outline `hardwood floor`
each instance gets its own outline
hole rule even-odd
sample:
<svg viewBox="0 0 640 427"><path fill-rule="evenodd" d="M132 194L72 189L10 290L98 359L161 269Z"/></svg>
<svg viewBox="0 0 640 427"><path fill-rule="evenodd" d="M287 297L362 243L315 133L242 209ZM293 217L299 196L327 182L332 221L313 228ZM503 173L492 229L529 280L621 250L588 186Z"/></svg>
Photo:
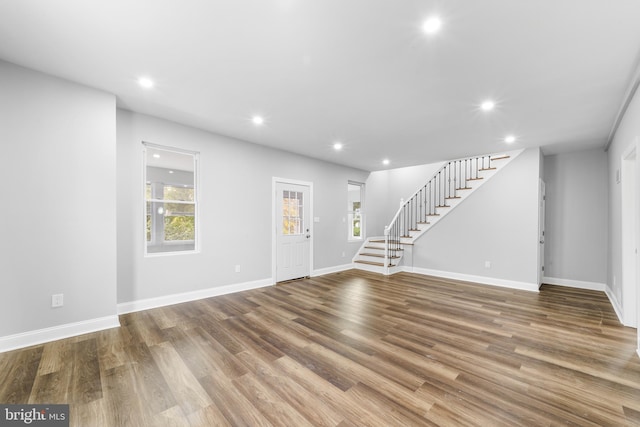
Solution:
<svg viewBox="0 0 640 427"><path fill-rule="evenodd" d="M604 293L543 285L540 294L470 284L404 273L388 277L353 270L266 288L124 315L120 319L123 327L0 354L0 403L70 403L72 426L397 426L420 425L461 426L547 426L554 425L603 426L640 425L640 360L636 354L636 329L621 327Z"/></svg>

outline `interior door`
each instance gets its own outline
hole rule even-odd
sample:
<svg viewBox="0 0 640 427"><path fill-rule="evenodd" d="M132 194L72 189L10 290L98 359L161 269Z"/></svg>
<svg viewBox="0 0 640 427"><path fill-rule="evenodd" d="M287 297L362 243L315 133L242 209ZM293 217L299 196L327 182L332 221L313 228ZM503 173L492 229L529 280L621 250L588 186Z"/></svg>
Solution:
<svg viewBox="0 0 640 427"><path fill-rule="evenodd" d="M310 276L310 254L311 234L310 211L310 195L309 186L279 182L276 185L276 201L275 205L276 213L276 281L278 282Z"/></svg>

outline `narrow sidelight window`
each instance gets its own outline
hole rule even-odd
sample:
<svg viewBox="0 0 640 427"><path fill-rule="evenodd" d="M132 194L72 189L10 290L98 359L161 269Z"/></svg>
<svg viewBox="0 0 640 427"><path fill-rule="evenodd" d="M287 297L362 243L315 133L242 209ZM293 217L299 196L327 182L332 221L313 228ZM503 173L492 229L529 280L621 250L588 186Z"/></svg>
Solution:
<svg viewBox="0 0 640 427"><path fill-rule="evenodd" d="M146 238L145 255L168 253L193 252L197 250L198 244L197 237L198 233L197 178L198 153L186 151L144 143L145 209L145 234Z"/></svg>
<svg viewBox="0 0 640 427"><path fill-rule="evenodd" d="M349 182L348 185L348 233L349 231L348 240L362 240L364 236L363 207L363 197L364 183Z"/></svg>

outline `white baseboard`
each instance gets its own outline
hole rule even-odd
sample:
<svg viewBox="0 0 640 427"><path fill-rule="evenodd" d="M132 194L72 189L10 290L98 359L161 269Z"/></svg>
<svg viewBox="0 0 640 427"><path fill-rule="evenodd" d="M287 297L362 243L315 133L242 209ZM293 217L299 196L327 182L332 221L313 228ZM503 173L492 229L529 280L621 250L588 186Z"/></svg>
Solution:
<svg viewBox="0 0 640 427"><path fill-rule="evenodd" d="M335 273L352 269L354 268L354 264L352 263L348 263L350 264L347 264L336 266L319 269L314 270L311 274L312 277L314 277L328 274Z"/></svg>
<svg viewBox="0 0 640 427"><path fill-rule="evenodd" d="M444 278L471 282L514 289L523 290L534 292L539 292L539 285L535 283L522 282L489 277L472 275L428 269L413 267L405 267L403 271Z"/></svg>
<svg viewBox="0 0 640 427"><path fill-rule="evenodd" d="M603 291L604 293L606 286L604 283L581 281L565 279L549 277L544 276L543 279L543 283L568 287L590 290Z"/></svg>
<svg viewBox="0 0 640 427"><path fill-rule="evenodd" d="M624 325L621 306L620 305L617 299L613 293L611 291L609 287L605 287L605 293L607 296L618 318L620 323Z"/></svg>
<svg viewBox="0 0 640 427"><path fill-rule="evenodd" d="M118 314L124 314L191 301L228 294L265 287L275 284L272 278L254 281L228 285L200 290L145 299L128 302L119 303L117 307Z"/></svg>
<svg viewBox="0 0 640 427"><path fill-rule="evenodd" d="M27 347L57 340L113 328L121 326L117 315L113 315L79 322L71 323L2 337L0 337L0 352L4 352Z"/></svg>

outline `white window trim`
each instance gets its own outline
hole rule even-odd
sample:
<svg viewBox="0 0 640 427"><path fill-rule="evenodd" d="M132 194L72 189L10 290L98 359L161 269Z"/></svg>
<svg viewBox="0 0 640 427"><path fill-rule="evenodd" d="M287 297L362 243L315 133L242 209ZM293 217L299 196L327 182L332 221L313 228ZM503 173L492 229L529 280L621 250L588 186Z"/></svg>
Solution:
<svg viewBox="0 0 640 427"><path fill-rule="evenodd" d="M347 211L347 224L348 242L363 242L365 239L365 216L363 207L365 206L365 197L364 195L365 183L354 181L349 180L347 185L352 185L360 187L360 208L359 212L350 210ZM351 217L356 214L360 214L360 236L356 237L352 236L352 228Z"/></svg>
<svg viewBox="0 0 640 427"><path fill-rule="evenodd" d="M197 254L200 253L200 244L201 246L200 231L200 165L199 152L142 141L142 183L141 187L142 195L142 206L143 210L142 219L142 237L144 256L146 258L169 256ZM194 244L194 249L178 251L158 252L148 253L148 244L146 232L147 210L147 202L160 201L165 201L156 199L146 200L147 170L147 148L154 148L160 150L185 154L192 155L194 160L194 185L195 189L194 194L195 202L185 202L194 204L195 226L195 240L173 241L163 241L163 245L171 246L176 245ZM179 201L172 201L172 203L182 203ZM153 235L151 240L153 243Z"/></svg>

